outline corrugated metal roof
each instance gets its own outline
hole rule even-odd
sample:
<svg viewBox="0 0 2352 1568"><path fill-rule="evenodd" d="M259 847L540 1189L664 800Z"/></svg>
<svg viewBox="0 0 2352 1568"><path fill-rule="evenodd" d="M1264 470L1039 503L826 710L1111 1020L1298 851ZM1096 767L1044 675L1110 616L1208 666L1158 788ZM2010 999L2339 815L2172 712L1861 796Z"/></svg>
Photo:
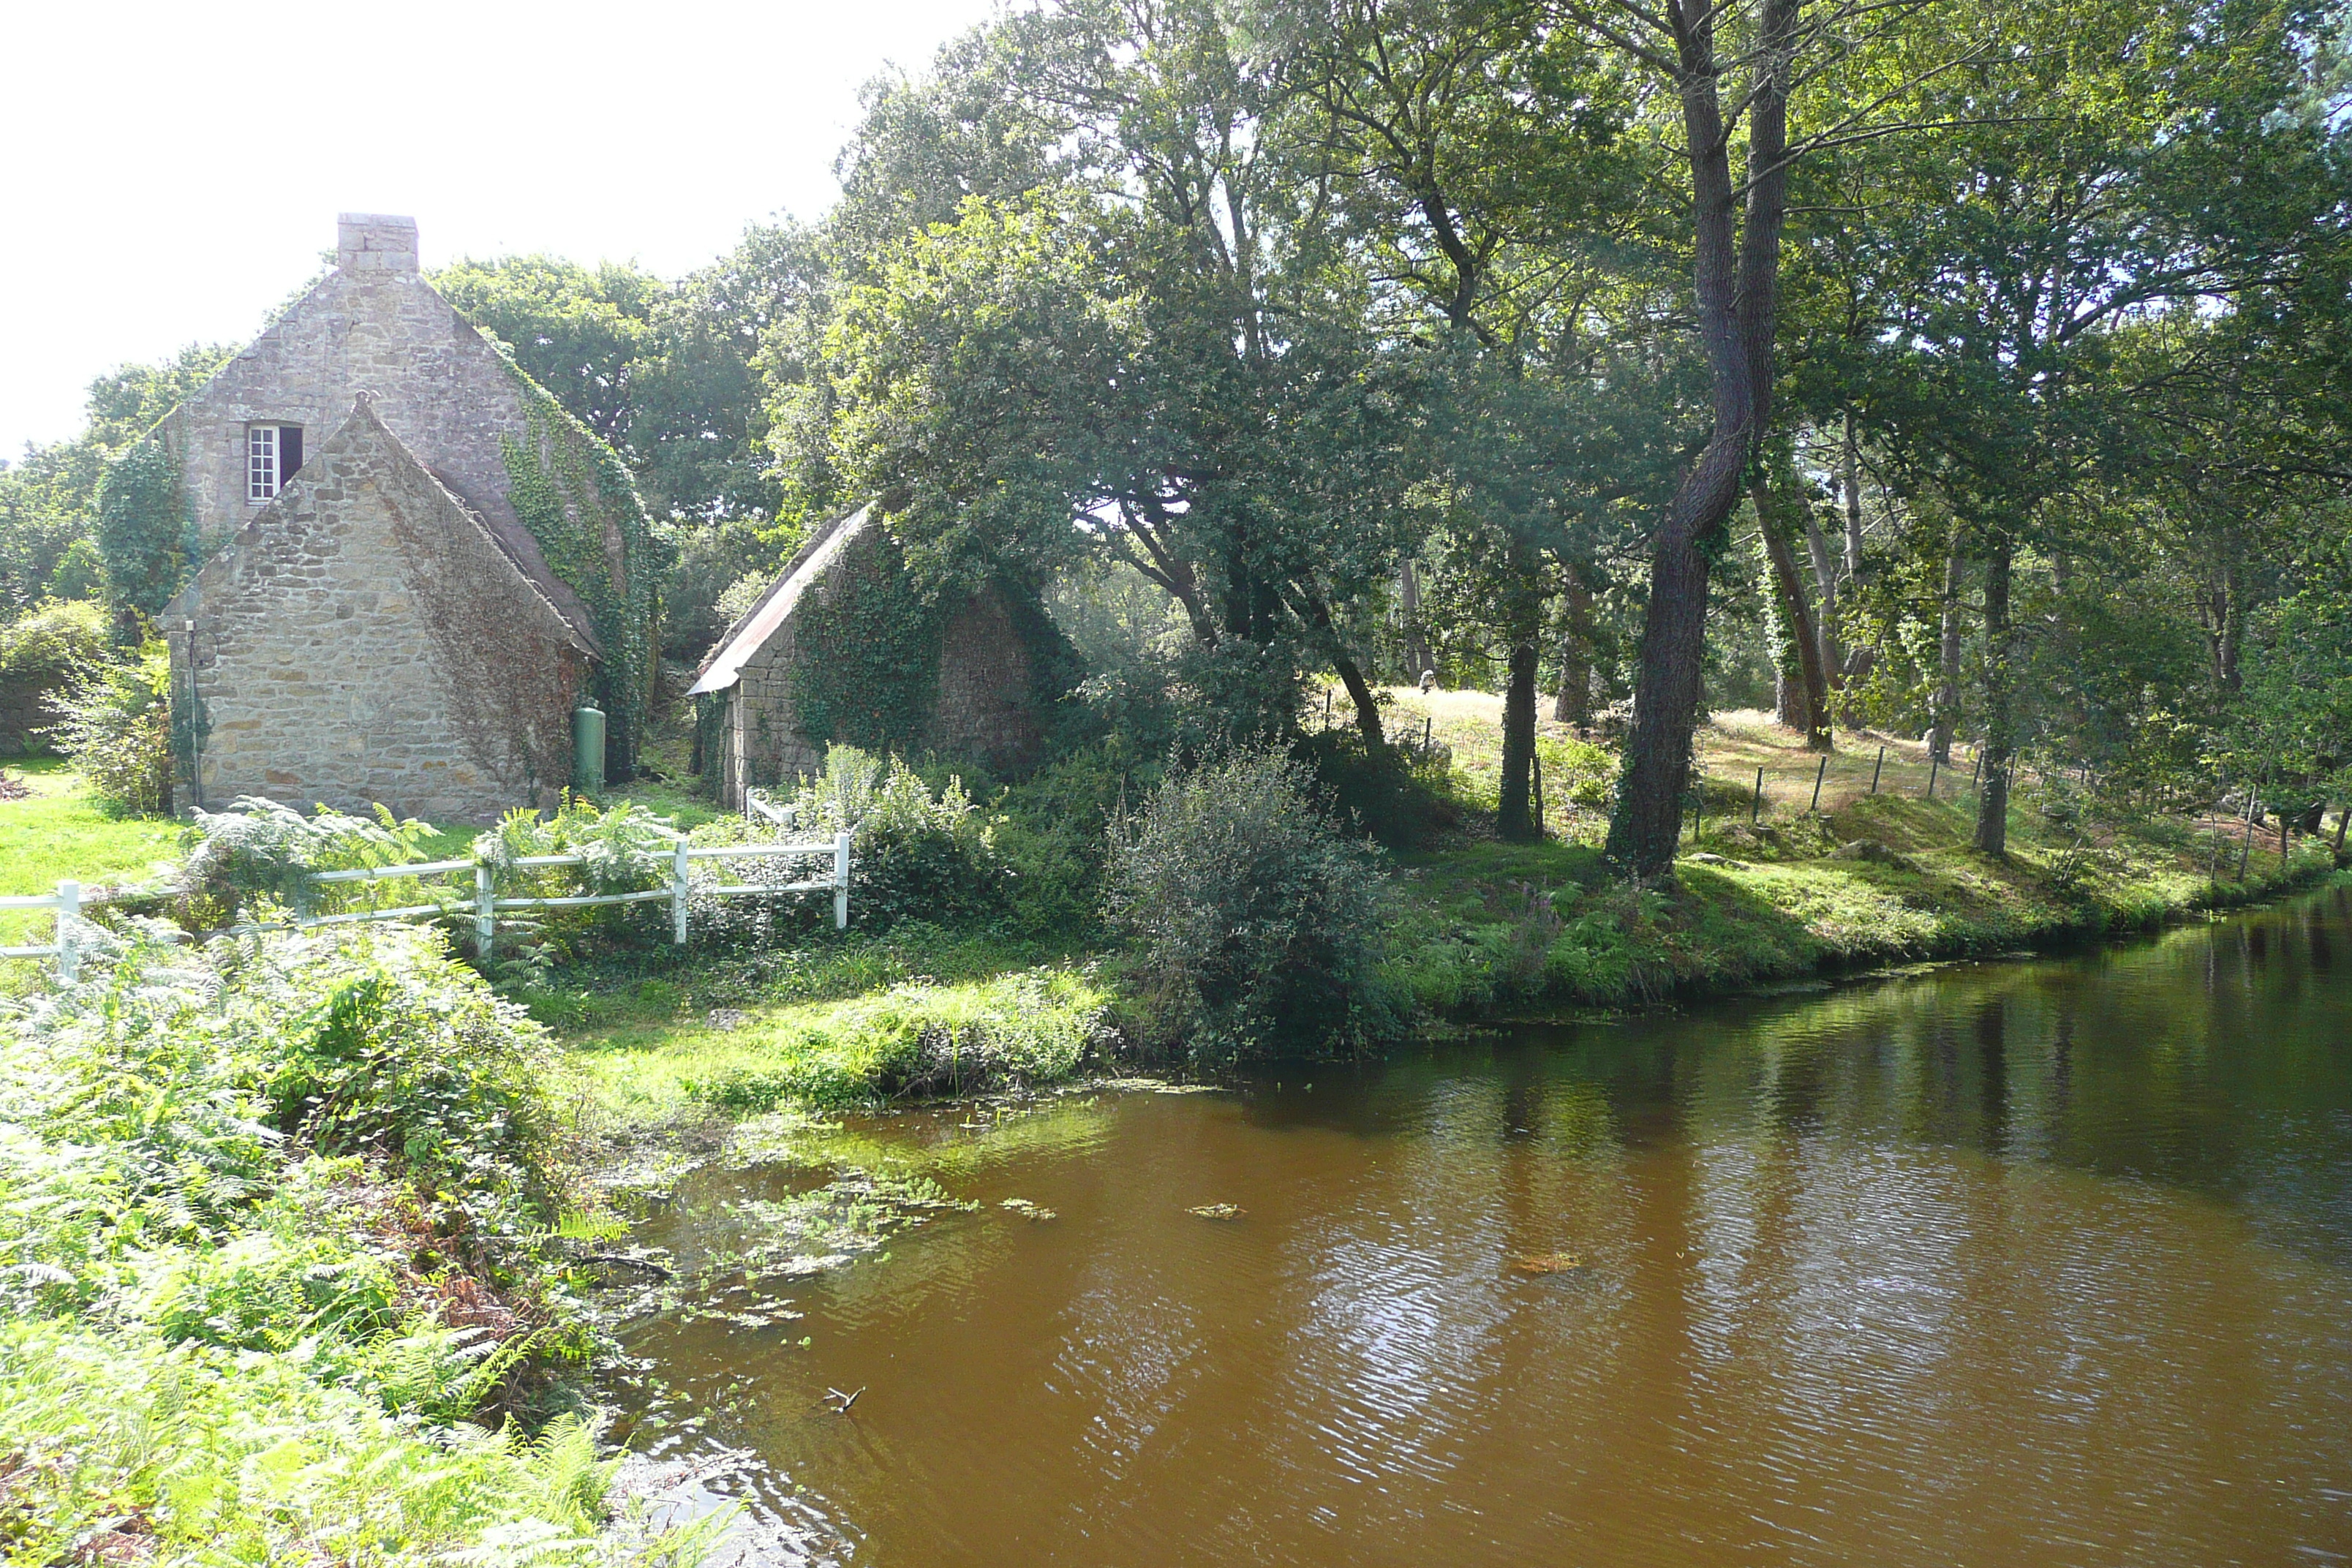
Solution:
<svg viewBox="0 0 2352 1568"><path fill-rule="evenodd" d="M688 695L703 695L728 689L738 681L741 669L793 613L805 589L827 571L843 550L869 526L871 507L861 508L829 525L795 556L751 609L734 624L706 658Z"/></svg>

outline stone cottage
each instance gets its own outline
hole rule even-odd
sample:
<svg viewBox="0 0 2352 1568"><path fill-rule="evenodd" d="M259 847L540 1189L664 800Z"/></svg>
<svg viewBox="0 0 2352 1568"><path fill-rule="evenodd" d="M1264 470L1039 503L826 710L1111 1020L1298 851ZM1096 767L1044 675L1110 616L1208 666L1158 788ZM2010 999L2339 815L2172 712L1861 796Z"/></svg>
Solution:
<svg viewBox="0 0 2352 1568"><path fill-rule="evenodd" d="M147 437L169 453L203 566L160 617L171 648L180 797L215 810L240 794L465 823L491 820L513 805L548 805L570 779L570 710L590 700L608 713L607 776L627 778L655 675L656 584L649 524L619 460L421 278L413 219L343 214L336 268Z"/></svg>
<svg viewBox="0 0 2352 1568"><path fill-rule="evenodd" d="M700 665L689 693L706 706L704 773L726 804L740 808L747 785L776 785L821 770L827 742L971 757L1002 773L1032 764L1042 740L1044 710L1068 684L1075 656L1034 597L1005 583L932 599L915 593L896 546L870 506L824 526L797 552L753 606L719 639Z"/></svg>

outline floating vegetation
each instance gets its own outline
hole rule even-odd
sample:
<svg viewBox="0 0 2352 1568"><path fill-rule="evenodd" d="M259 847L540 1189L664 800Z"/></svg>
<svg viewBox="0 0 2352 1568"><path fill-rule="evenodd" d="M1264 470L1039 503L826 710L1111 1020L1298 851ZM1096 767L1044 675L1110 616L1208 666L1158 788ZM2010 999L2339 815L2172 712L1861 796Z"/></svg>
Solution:
<svg viewBox="0 0 2352 1568"><path fill-rule="evenodd" d="M1121 1092L1145 1092L1179 1095L1219 1092L1219 1086L1212 1084L1181 1084L1150 1077L1118 1077L1090 1079L1073 1087L1078 1092L1099 1090Z"/></svg>
<svg viewBox="0 0 2352 1568"><path fill-rule="evenodd" d="M803 1277L846 1265L859 1256L878 1251L892 1233L922 1226L937 1212L975 1212L979 1204L953 1199L935 1182L924 1176L890 1177L854 1171L821 1187L782 1200L738 1200L727 1207L758 1239L727 1260L740 1268L748 1281Z"/></svg>
<svg viewBox="0 0 2352 1568"><path fill-rule="evenodd" d="M1511 1258L1507 1264L1510 1272L1528 1276L1543 1276L1579 1272L1588 1268L1587 1261L1580 1253L1561 1252L1550 1254Z"/></svg>
<svg viewBox="0 0 2352 1568"><path fill-rule="evenodd" d="M1238 1205L1229 1203L1219 1203L1189 1207L1186 1212L1198 1217L1213 1220L1234 1220L1244 1216L1246 1211Z"/></svg>
<svg viewBox="0 0 2352 1568"><path fill-rule="evenodd" d="M1002 1200L999 1207L1020 1214L1033 1222L1050 1221L1057 1218L1057 1211L1039 1205L1029 1200L1015 1197Z"/></svg>

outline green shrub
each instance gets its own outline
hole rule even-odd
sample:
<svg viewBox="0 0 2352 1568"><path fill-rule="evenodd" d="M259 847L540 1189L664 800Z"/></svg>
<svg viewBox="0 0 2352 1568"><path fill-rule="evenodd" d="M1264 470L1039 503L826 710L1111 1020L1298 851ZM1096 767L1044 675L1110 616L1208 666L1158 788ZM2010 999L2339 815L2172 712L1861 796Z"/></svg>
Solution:
<svg viewBox="0 0 2352 1568"><path fill-rule="evenodd" d="M172 742L169 653L162 641L149 641L131 661L88 664L77 669L54 704L63 717L51 732L96 795L130 815L158 815L171 811Z"/></svg>
<svg viewBox="0 0 2352 1568"><path fill-rule="evenodd" d="M110 622L102 606L89 602L47 600L0 630L0 671L11 675L62 674L83 666L100 662L110 657L112 647Z"/></svg>
<svg viewBox="0 0 2352 1568"><path fill-rule="evenodd" d="M995 847L994 823L976 808L958 778L950 778L935 793L923 778L894 755L887 763L853 746L829 746L824 773L804 783L796 797L804 830L828 837L845 828L854 833L851 888L854 918L862 928L879 931L910 918L942 925L985 921L1006 909L1013 873Z"/></svg>
<svg viewBox="0 0 2352 1568"><path fill-rule="evenodd" d="M1307 766L1273 751L1235 752L1163 783L1136 819L1115 825L1108 902L1111 917L1136 938L1138 980L1160 1026L1204 1057L1354 1048L1390 1030L1396 1021L1381 978L1382 880L1367 848L1345 839L1314 798Z"/></svg>
<svg viewBox="0 0 2352 1568"><path fill-rule="evenodd" d="M262 898L278 908L257 912L264 919L286 910L306 916L336 913L352 908L406 905L456 897L447 888L423 886L415 878L317 885L309 879L317 872L379 868L425 860L430 825L398 821L380 804L373 822L319 805L310 818L278 802L246 795L220 813L193 812L188 850L180 866L180 888L188 923L200 926L230 923Z"/></svg>
<svg viewBox="0 0 2352 1568"><path fill-rule="evenodd" d="M585 1331L564 1324L541 1249L556 1215L551 1067L544 1038L425 931L392 929L165 949L95 940L81 985L0 1009L0 1451L16 1456L0 1545L9 1559L265 1562L612 1563L662 1561L690 1544L608 1520L602 1500L612 1471L585 1426L559 1418L534 1442L517 1420L486 1431L483 1409L512 1414L532 1360L585 1352Z"/></svg>

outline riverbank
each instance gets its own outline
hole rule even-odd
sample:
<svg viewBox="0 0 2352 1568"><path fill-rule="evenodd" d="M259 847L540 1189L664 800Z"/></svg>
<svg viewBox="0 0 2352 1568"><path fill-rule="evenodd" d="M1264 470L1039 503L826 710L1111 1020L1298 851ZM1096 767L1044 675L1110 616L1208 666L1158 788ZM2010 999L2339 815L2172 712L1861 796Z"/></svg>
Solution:
<svg viewBox="0 0 2352 1568"><path fill-rule="evenodd" d="M1637 890L1613 879L1601 861L1608 752L1547 721L1548 840L1507 846L1477 831L1498 773L1499 700L1481 693L1396 693L1392 726L1447 748L1471 826L1423 849L1392 857L1392 947L1385 975L1397 1015L1417 1025L1465 1022L1550 1007L1629 1007L1875 967L2024 949L2053 949L2279 896L2335 868L2325 840L2254 835L2223 820L2107 818L2063 784L2029 783L2011 809L2010 855L1995 861L1968 847L1974 816L1966 776L1934 779L1923 746L1884 736L1859 737L1823 763L1761 714L1727 714L1700 732L1707 815L1669 883ZM1032 1086L1135 1065L1118 952L1098 942L1055 945L904 925L892 932L746 961L688 967L661 981L533 998L534 1009L557 1027L608 1126L635 1129L797 1105L828 1108L932 1091Z"/></svg>

